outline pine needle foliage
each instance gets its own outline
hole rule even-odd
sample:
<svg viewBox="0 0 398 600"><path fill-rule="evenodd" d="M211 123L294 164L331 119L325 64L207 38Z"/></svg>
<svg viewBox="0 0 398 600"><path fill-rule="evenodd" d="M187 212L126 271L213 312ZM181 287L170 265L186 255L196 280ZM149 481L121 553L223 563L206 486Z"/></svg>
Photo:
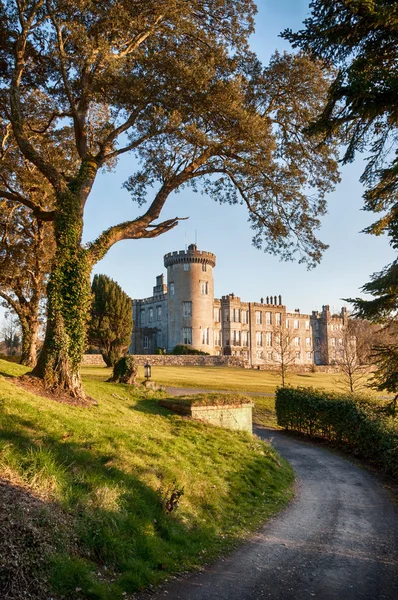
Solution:
<svg viewBox="0 0 398 600"><path fill-rule="evenodd" d="M127 349L130 342L133 327L132 312L132 301L117 283L106 275L96 274L93 280L92 287L93 301L91 311L91 318L89 330L89 342L99 347L105 362L108 367L113 367L118 360Z"/></svg>

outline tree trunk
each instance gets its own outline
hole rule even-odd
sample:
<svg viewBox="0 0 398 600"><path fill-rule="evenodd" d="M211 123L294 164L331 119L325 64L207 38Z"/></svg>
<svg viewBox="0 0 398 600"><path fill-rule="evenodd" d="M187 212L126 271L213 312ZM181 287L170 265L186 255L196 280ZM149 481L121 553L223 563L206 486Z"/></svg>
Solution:
<svg viewBox="0 0 398 600"><path fill-rule="evenodd" d="M48 301L47 327L44 344L36 367L32 373L43 379L45 387L55 392L64 391L76 398L84 399L80 373L80 366L86 343L86 327L91 299L90 284L91 265L86 251L81 244L83 221L81 199L69 188L58 199L58 209L54 224L56 251L47 291Z"/></svg>
<svg viewBox="0 0 398 600"><path fill-rule="evenodd" d="M37 349L38 341L39 323L36 316L31 320L25 319L21 320L22 336L22 351L20 364L34 368L37 362Z"/></svg>

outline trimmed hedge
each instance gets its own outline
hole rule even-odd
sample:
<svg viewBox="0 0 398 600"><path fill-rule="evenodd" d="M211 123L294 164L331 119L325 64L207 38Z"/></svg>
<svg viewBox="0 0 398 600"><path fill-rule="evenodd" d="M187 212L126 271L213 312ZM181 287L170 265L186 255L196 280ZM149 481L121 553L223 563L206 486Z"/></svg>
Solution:
<svg viewBox="0 0 398 600"><path fill-rule="evenodd" d="M312 437L321 437L336 443L341 447L358 456L368 459L382 468L385 472L394 477L398 477L398 421L387 414L384 408L373 401L367 399L334 393L323 392L312 388L286 388L277 388L276 395L276 412L278 424L288 430L294 430L308 435Z"/></svg>

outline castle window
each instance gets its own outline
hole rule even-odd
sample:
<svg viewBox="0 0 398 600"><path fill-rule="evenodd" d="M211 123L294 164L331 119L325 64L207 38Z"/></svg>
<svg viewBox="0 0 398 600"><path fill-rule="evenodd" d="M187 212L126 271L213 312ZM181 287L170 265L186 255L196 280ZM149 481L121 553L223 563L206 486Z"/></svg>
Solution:
<svg viewBox="0 0 398 600"><path fill-rule="evenodd" d="M220 309L218 308L214 308L214 322L220 322Z"/></svg>
<svg viewBox="0 0 398 600"><path fill-rule="evenodd" d="M261 324L262 322L262 316L261 311L257 311L255 312L256 324Z"/></svg>
<svg viewBox="0 0 398 600"><path fill-rule="evenodd" d="M214 334L214 345L216 346L220 346L221 344L221 333L219 330L215 330L213 336Z"/></svg>
<svg viewBox="0 0 398 600"><path fill-rule="evenodd" d="M174 283L170 283L169 288L170 296L174 296L175 291L175 287Z"/></svg>
<svg viewBox="0 0 398 600"><path fill-rule="evenodd" d="M240 313L239 309L232 309L232 320L235 322L240 322L240 317L239 313Z"/></svg>
<svg viewBox="0 0 398 600"><path fill-rule="evenodd" d="M271 345L272 347L272 334L271 332L267 332L266 335L266 346L270 347Z"/></svg>
<svg viewBox="0 0 398 600"><path fill-rule="evenodd" d="M207 265L206 263L202 263L202 271L205 272L207 271Z"/></svg>
<svg viewBox="0 0 398 600"><path fill-rule="evenodd" d="M288 330L289 327L289 319L286 319L285 325Z"/></svg>
<svg viewBox="0 0 398 600"><path fill-rule="evenodd" d="M306 346L311 346L311 339L310 337L307 337L305 338Z"/></svg>
<svg viewBox="0 0 398 600"><path fill-rule="evenodd" d="M143 347L146 351L148 349L149 345L149 338L148 336L144 336L143 339Z"/></svg>
<svg viewBox="0 0 398 600"><path fill-rule="evenodd" d="M294 345L297 346L295 347L300 346L300 337L295 337L294 340Z"/></svg>
<svg viewBox="0 0 398 600"><path fill-rule="evenodd" d="M336 345L336 338L331 338L331 346L335 347Z"/></svg>
<svg viewBox="0 0 398 600"><path fill-rule="evenodd" d="M340 338L338 340L339 345L342 346L343 344L343 340L344 339Z"/></svg>
<svg viewBox="0 0 398 600"><path fill-rule="evenodd" d="M296 319L294 321L294 329L299 329L299 321L300 320Z"/></svg>
<svg viewBox="0 0 398 600"><path fill-rule="evenodd" d="M315 339L315 346L318 347L320 346L320 339L321 338L317 337Z"/></svg>
<svg viewBox="0 0 398 600"><path fill-rule="evenodd" d="M310 321L306 320L308 321L305 321L305 328L306 330L310 330Z"/></svg>
<svg viewBox="0 0 398 600"><path fill-rule="evenodd" d="M277 326L281 326L282 317L281 313L275 313L275 325Z"/></svg>
<svg viewBox="0 0 398 600"><path fill-rule="evenodd" d="M192 302L183 302L183 316L186 317L191 317L192 313Z"/></svg>
<svg viewBox="0 0 398 600"><path fill-rule="evenodd" d="M319 328L319 323L317 320L315 323L315 330L317 330L318 332Z"/></svg>
<svg viewBox="0 0 398 600"><path fill-rule="evenodd" d="M241 333L241 345L244 346L248 346L248 332L244 331L242 332Z"/></svg>
<svg viewBox="0 0 398 600"><path fill-rule="evenodd" d="M271 325L272 323L272 313L268 311L265 314L265 319L266 325Z"/></svg>
<svg viewBox="0 0 398 600"><path fill-rule="evenodd" d="M229 310L225 308L223 312L224 316L224 321L229 321Z"/></svg>
<svg viewBox="0 0 398 600"><path fill-rule="evenodd" d="M272 353L273 352L267 352L267 359L270 363L271 362L273 358Z"/></svg>
<svg viewBox="0 0 398 600"><path fill-rule="evenodd" d="M256 332L256 346L262 346L262 333L260 332Z"/></svg>
<svg viewBox="0 0 398 600"><path fill-rule="evenodd" d="M209 328L204 328L202 331L202 344L209 345Z"/></svg>
<svg viewBox="0 0 398 600"><path fill-rule="evenodd" d="M191 345L192 343L192 328L188 327L184 327L183 330L183 344L187 345Z"/></svg>
<svg viewBox="0 0 398 600"><path fill-rule="evenodd" d="M190 267L189 263L184 263L184 271L189 271Z"/></svg>
<svg viewBox="0 0 398 600"><path fill-rule="evenodd" d="M149 323L152 323L153 321L153 308L150 308L149 311Z"/></svg>
<svg viewBox="0 0 398 600"><path fill-rule="evenodd" d="M248 312L244 310L242 310L241 313L241 320L243 324L247 324L248 320L248 316L247 318Z"/></svg>
<svg viewBox="0 0 398 600"><path fill-rule="evenodd" d="M208 293L208 282L203 282L202 280L201 285L201 294L203 295L207 295Z"/></svg>
<svg viewBox="0 0 398 600"><path fill-rule="evenodd" d="M321 356L320 352L315 352L315 362L318 363L321 361Z"/></svg>
<svg viewBox="0 0 398 600"><path fill-rule="evenodd" d="M236 330L233 330L232 335L233 335L232 340L233 338L233 345L238 346L240 345L240 332Z"/></svg>
<svg viewBox="0 0 398 600"><path fill-rule="evenodd" d="M163 307L159 306L157 308L157 320L160 321L162 316L162 308Z"/></svg>
<svg viewBox="0 0 398 600"><path fill-rule="evenodd" d="M308 360L312 360L312 352L308 352L306 353L307 359Z"/></svg>
<svg viewBox="0 0 398 600"><path fill-rule="evenodd" d="M300 352L298 351L299 352L295 352L295 358L296 360L300 360Z"/></svg>
<svg viewBox="0 0 398 600"><path fill-rule="evenodd" d="M140 318L142 324L145 320L145 310L143 309L141 309L140 314Z"/></svg>
<svg viewBox="0 0 398 600"><path fill-rule="evenodd" d="M278 331L276 334L275 332L275 343L278 345L282 344L281 343L281 335Z"/></svg>

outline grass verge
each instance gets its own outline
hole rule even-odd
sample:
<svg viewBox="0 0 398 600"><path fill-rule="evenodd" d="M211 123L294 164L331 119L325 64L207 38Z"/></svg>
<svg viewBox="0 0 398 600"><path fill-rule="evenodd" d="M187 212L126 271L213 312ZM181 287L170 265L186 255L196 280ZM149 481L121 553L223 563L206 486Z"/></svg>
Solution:
<svg viewBox="0 0 398 600"><path fill-rule="evenodd" d="M24 515L23 543L0 536L0 597L24 598L15 581L16 573L6 569L11 545L15 554L29 542L35 550L32 554L45 557L38 563L26 557L27 571L50 583L52 596L66 599L119 600L143 587L158 583L173 573L194 568L213 559L230 548L286 504L291 496L292 470L268 445L247 434L220 429L182 418L158 406L156 394L144 391L138 392L124 385L104 383L104 368L93 374L87 369L84 383L86 392L98 401L98 406L83 408L54 402L34 395L14 385L10 377L24 373L25 368L0 360L0 481L7 489ZM30 598L49 598L49 591L43 585L30 589Z"/></svg>

